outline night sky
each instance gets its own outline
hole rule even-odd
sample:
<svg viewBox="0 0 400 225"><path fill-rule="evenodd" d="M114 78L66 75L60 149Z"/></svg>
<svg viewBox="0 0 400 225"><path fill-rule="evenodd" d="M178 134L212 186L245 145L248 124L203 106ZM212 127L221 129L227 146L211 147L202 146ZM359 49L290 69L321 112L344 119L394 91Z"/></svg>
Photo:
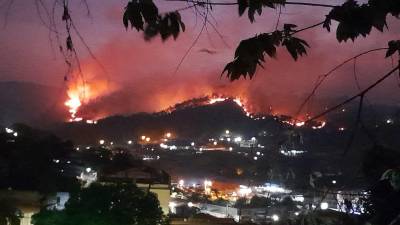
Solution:
<svg viewBox="0 0 400 225"><path fill-rule="evenodd" d="M200 17L196 18L192 10L183 11L183 20L186 24L187 31L180 35L177 41L169 40L164 43L158 37L150 42L144 41L142 34L130 29L126 31L122 23L122 14L127 1L88 0L92 16L88 16L85 7L80 1L72 1L71 9L76 25L95 55L108 72L103 72L74 35L85 78L89 83L103 88L88 104L85 108L95 108L105 115L117 113L128 113L142 111L157 111L184 100L213 93L219 93L242 97L257 110L264 111L271 106L278 113L289 113L298 107L302 98L311 90L316 78L344 60L365 50L387 46L387 41L400 38L400 22L393 18L389 18L389 30L384 33L374 30L370 36L345 43L339 44L335 38L335 32L329 33L320 27L302 33L298 36L307 40L311 47L307 56L295 62L284 49L280 49L276 60L267 59L265 69L259 68L254 79L231 82L220 75L226 63L232 60L235 48L242 39L251 37L258 33L273 31L277 20L277 12L271 9L265 9L262 16L257 16L255 24L251 24L246 16L239 18L237 11L237 6L215 7L212 13L215 18L211 20L223 36L227 47L210 25L204 32L175 75L174 72L179 62L201 29L202 21ZM41 21L33 0L15 0L9 11L7 22L5 0L1 8L0 55L0 81L29 81L59 87L71 85L74 81L71 75L68 83L63 80L67 68L54 39ZM319 97L341 97L353 94L358 90L353 78L353 63L350 63L333 75L322 88ZM366 86L388 71L391 66L390 58L385 60L383 51L369 55L357 60L357 72L362 87ZM329 9L300 6L288 6L283 9L280 24L294 23L301 27L307 26L323 20ZM399 104L400 94L399 77L395 76L389 79L369 96L371 101L392 104ZM186 4L156 2L162 12L181 7ZM59 8L55 14L62 40L66 39ZM339 4L344 1L311 1L333 4ZM205 53L204 49L215 51L215 54ZM52 0L45 1L50 8Z"/></svg>

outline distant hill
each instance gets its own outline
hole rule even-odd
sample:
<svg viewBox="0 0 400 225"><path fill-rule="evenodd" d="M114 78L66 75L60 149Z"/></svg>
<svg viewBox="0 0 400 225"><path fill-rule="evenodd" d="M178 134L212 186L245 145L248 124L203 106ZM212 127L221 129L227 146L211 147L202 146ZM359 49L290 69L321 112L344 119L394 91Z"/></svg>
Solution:
<svg viewBox="0 0 400 225"><path fill-rule="evenodd" d="M62 89L58 88L34 83L26 82L8 81L10 82L0 82L0 125L7 126L14 123L25 123L37 126L41 126L53 123L54 122L61 121L66 117L65 110L62 106L65 99L65 95Z"/></svg>
<svg viewBox="0 0 400 225"><path fill-rule="evenodd" d="M292 118L286 116L258 115L253 118L247 116L245 111L232 99L209 104L210 99L207 96L186 101L175 105L162 112L156 113L138 113L127 116L120 115L112 116L99 120L97 124L87 124L84 122L59 124L54 130L60 136L71 139L77 143L96 143L100 139L105 139L123 143L129 140L135 139L143 134L152 137L160 137L167 132L172 132L176 134L181 138L206 138L217 135L226 129L242 133L248 136L255 136L261 131L268 131L269 133L282 134L291 129L284 121L288 121ZM342 108L336 112L332 112L326 117L321 119L328 121L327 125L324 130L335 133L341 127L351 130L354 125L355 117L357 114L357 105L349 105L343 113ZM396 125L400 120L399 113L396 114L396 108L377 106L375 107L365 106L363 113L364 122L370 126L377 124L386 125L386 118L392 117ZM313 131L310 126L304 130ZM374 109L377 107L381 110L378 112Z"/></svg>
<svg viewBox="0 0 400 225"><path fill-rule="evenodd" d="M61 137L70 139L79 144L96 143L100 138L122 143L134 139L142 135L146 135L157 138L166 132L172 132L183 138L207 138L228 129L250 136L257 135L261 130L283 135L288 128L288 124L281 123L291 117L283 116L276 117L269 115L258 115L259 120L247 116L245 111L232 99L211 104L209 97L195 98L172 106L164 111L156 113L138 113L130 115L115 115L99 120L97 124L88 124L84 122L72 123L64 123L65 119L69 116L64 104L66 98L64 89L26 82L0 82L0 126L8 126L14 123L26 123L35 127L47 128L53 131ZM363 121L370 127L387 127L386 120L391 119L395 125L389 128L397 129L400 122L400 110L398 106L366 105L363 111ZM330 132L337 132L338 128L343 127L350 131L354 125L355 117L357 113L357 103L331 113L321 119L328 121L325 130L329 127ZM389 144L398 139L393 130L384 129L383 137Z"/></svg>
<svg viewBox="0 0 400 225"><path fill-rule="evenodd" d="M177 107L172 107L165 111L157 113L140 113L127 116L114 116L99 120L96 125L83 123L67 123L60 126L56 129L61 136L70 138L79 143L93 142L101 138L111 139L115 141L123 141L136 138L144 134L156 137L161 135L166 132L173 132L183 138L202 137L207 137L211 135L218 134L225 129L229 129L255 135L262 127L270 127L270 129L275 129L282 125L270 116L265 118L265 120L255 120L248 117L241 107L236 104L233 100L229 100L212 104L204 104L206 99L202 98L175 105Z"/></svg>

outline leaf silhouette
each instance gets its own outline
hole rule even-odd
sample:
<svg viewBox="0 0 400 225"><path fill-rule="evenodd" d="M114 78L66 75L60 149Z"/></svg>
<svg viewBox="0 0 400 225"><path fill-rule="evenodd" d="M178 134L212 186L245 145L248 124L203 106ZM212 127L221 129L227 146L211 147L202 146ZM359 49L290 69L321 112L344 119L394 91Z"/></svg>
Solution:
<svg viewBox="0 0 400 225"><path fill-rule="evenodd" d="M262 63L266 62L265 61L265 54L272 58L276 57L276 47L280 44L282 36L279 32L275 32L271 34L264 33L248 39L241 41L235 52L235 59L231 62L226 65L221 75L227 72L227 76L231 81L238 79L242 76L245 78L250 77L250 79L253 77L256 71L257 65L263 67Z"/></svg>
<svg viewBox="0 0 400 225"><path fill-rule="evenodd" d="M157 20L152 23L147 24L145 29L144 32L145 36L145 40L150 40L156 36L156 35L160 34L161 37L163 41L167 40L171 35L175 40L178 37L181 31L184 32L185 30L185 26L181 19L180 13L176 12L171 12L157 18Z"/></svg>
<svg viewBox="0 0 400 225"><path fill-rule="evenodd" d="M70 16L69 11L67 5L64 5L62 19L64 21L66 21L70 19Z"/></svg>
<svg viewBox="0 0 400 225"><path fill-rule="evenodd" d="M331 18L328 16L326 16L326 20L325 18L323 25L323 28L327 29L328 32L330 32L331 28L330 30L331 22Z"/></svg>
<svg viewBox="0 0 400 225"><path fill-rule="evenodd" d="M178 37L181 31L184 32L185 30L185 26L178 11L172 12L160 15L157 7L152 0L133 0L127 3L123 17L123 24L126 29L129 27L129 24L138 31L144 31L145 40L150 40L159 34L164 42L166 40L171 36L175 39Z"/></svg>
<svg viewBox="0 0 400 225"><path fill-rule="evenodd" d="M301 39L294 37L290 37L285 39L284 40L282 44L282 45L286 47L289 53L290 53L294 60L297 60L299 56L305 55L307 54L306 49L306 47L309 47L308 43L305 41Z"/></svg>
<svg viewBox="0 0 400 225"><path fill-rule="evenodd" d="M388 49L386 53L386 58L391 56L397 51L400 55L400 40L393 40L388 42Z"/></svg>
<svg viewBox="0 0 400 225"><path fill-rule="evenodd" d="M284 5L286 1L287 0L239 0L237 1L238 5L238 8L239 16L242 16L246 10L247 8L248 10L248 16L249 20L253 23L255 20L255 13L257 12L258 16L262 14L262 9L263 7L276 8L276 5Z"/></svg>
<svg viewBox="0 0 400 225"><path fill-rule="evenodd" d="M284 32L288 35L296 30L293 29L297 27L297 25L293 24L284 24Z"/></svg>
<svg viewBox="0 0 400 225"><path fill-rule="evenodd" d="M123 22L126 29L128 28L129 23L130 23L132 28L134 27L137 31L142 30L143 30L144 23L141 12L141 6L139 2L135 1L136 2L129 2L125 10L123 17Z"/></svg>
<svg viewBox="0 0 400 225"><path fill-rule="evenodd" d="M159 15L157 6L154 4L152 0L142 0L141 7L141 13L145 22L148 23L154 23L157 19Z"/></svg>
<svg viewBox="0 0 400 225"><path fill-rule="evenodd" d="M349 0L340 6L334 7L326 17L326 19L323 24L323 27L330 31L331 20L335 20L339 23L336 32L336 37L339 42L346 41L350 39L353 41L360 36L365 37L370 34L373 27L382 32L387 25L386 18L389 13L395 16L399 16L400 12L400 2L397 0L369 0L368 3L360 5L354 0Z"/></svg>
<svg viewBox="0 0 400 225"><path fill-rule="evenodd" d="M68 36L66 40L66 42L67 50L72 51L73 49L73 44L71 36Z"/></svg>

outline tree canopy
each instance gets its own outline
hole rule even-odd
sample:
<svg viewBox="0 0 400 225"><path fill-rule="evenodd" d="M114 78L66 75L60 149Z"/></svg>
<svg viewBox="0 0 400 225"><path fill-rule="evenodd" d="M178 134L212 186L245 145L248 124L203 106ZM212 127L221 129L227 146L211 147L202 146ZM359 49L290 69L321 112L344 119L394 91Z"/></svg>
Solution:
<svg viewBox="0 0 400 225"><path fill-rule="evenodd" d="M0 225L19 225L21 216L19 211L11 202L2 200L1 202L0 200Z"/></svg>
<svg viewBox="0 0 400 225"><path fill-rule="evenodd" d="M33 225L98 225L102 224L107 225L158 225L164 223L163 215L156 196L152 193L143 191L132 184L111 184L107 185L99 184L93 184L88 188L82 189L78 192L72 193L70 198L67 202L64 210L58 211L49 210L44 208L37 214L33 215Z"/></svg>

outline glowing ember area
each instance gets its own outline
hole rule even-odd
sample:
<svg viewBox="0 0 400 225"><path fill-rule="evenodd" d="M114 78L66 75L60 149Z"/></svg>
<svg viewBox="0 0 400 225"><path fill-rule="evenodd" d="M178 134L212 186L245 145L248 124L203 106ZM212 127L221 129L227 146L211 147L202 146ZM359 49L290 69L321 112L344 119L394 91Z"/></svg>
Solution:
<svg viewBox="0 0 400 225"><path fill-rule="evenodd" d="M233 98L233 101L234 102L240 107L241 107L244 112L245 112L247 117L253 118L253 117L246 107L242 100L239 98ZM212 98L209 100L209 104L214 104L218 102L222 102L227 100L232 99L232 98L224 97L218 97L216 98Z"/></svg>
<svg viewBox="0 0 400 225"><path fill-rule="evenodd" d="M218 102L222 102L228 99L229 98L212 98L211 100L210 98L209 104L213 104Z"/></svg>
<svg viewBox="0 0 400 225"><path fill-rule="evenodd" d="M321 128L325 127L326 123L324 120L322 123L321 121L321 124L317 126L313 126L312 129L323 129Z"/></svg>

